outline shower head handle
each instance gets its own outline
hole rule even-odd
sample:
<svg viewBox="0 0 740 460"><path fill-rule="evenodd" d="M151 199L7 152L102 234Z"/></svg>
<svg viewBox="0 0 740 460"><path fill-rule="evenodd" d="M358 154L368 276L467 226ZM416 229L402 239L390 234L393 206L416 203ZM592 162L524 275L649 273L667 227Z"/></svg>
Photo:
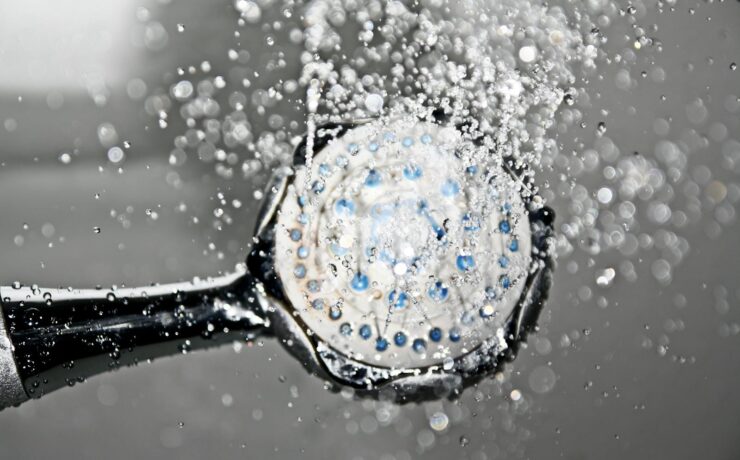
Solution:
<svg viewBox="0 0 740 460"><path fill-rule="evenodd" d="M49 289L22 286L0 287L1 310L0 319L0 408L19 404L29 398L38 398L56 389L73 385L92 375L158 357L187 352L241 338L252 339L265 330L268 324L253 293L254 281L251 276L241 272L230 275L189 282L133 288L109 289Z"/></svg>

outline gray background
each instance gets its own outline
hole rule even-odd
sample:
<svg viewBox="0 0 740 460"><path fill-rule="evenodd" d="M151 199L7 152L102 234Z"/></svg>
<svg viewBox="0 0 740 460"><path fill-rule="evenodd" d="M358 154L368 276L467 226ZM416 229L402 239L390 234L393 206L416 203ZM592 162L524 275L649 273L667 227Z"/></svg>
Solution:
<svg viewBox="0 0 740 460"><path fill-rule="evenodd" d="M487 381L458 400L399 407L329 393L272 340L238 350L231 346L169 358L93 378L84 384L0 413L0 458L339 458L343 459L468 458L730 459L740 457L740 343L737 335L721 333L740 323L738 276L740 253L737 223L712 237L708 220L681 231L692 247L688 256L674 272L671 286L660 286L650 274L651 253L635 263L639 280L629 284L619 277L610 288L597 288L591 268L570 275L561 264L541 324L543 329L508 369L503 382ZM57 11L58 3L35 0L25 5L0 2L0 121L16 119L17 130L0 130L0 281L83 286L174 281L230 269L244 257L254 218L253 192L261 183L218 178L210 165L192 161L177 170L182 186L168 186L168 158L173 136L183 131L175 122L163 132L143 110L143 102L126 98L125 82L138 76L152 88L168 88L175 68L210 61L216 73L228 74L227 50L233 46L236 14L228 1L169 3L78 1ZM618 91L612 78L618 67L605 65L587 86L596 107L610 110L608 134L623 151L651 151L658 138L651 127L655 117L672 117L672 132L689 128L684 106L698 96L706 99L710 121L723 121L731 138L740 135L738 116L722 108L727 95L738 92L738 73L729 70L729 63L740 58L740 6L735 2L678 6L675 12L644 17L645 24L657 22L663 53L640 56L636 69L650 69L654 59L667 73L665 84L643 81L631 92ZM135 9L144 4L169 34L167 47L157 52L131 45L132 36L141 32ZM107 161L94 132L101 121L114 123L121 139L133 142L121 171ZM96 107L79 80L89 68L99 69L107 80L111 98L105 107ZM213 213L218 192L246 203L241 209L228 209L234 223L215 229ZM737 181L736 174L721 170L719 146L713 145L691 157L728 181ZM255 68L265 47L259 27L241 28L241 45L250 51ZM543 395L531 390L530 375L541 366L550 366L558 377L554 387ZM440 433L430 431L429 416L442 410L451 418L449 427ZM614 266L621 258L606 252L594 258L594 268ZM297 77L296 49L285 48L290 65L280 72ZM607 48L620 50L629 41L615 30ZM46 99L51 91L63 94L64 105L52 110ZM58 161L59 153L79 148L68 166ZM580 301L577 292L584 285L595 291L592 300ZM111 209L127 215L128 229L110 215ZM517 404L507 398L513 388L525 395ZM572 133L560 138L566 149L575 147ZM721 287L726 287L729 312L721 307ZM595 298L603 295L610 302L606 308L598 307ZM587 258L582 254L570 258L587 267ZM674 322L681 320L686 327L674 332ZM147 208L159 213L156 221L147 215ZM183 202L188 211L175 210Z"/></svg>

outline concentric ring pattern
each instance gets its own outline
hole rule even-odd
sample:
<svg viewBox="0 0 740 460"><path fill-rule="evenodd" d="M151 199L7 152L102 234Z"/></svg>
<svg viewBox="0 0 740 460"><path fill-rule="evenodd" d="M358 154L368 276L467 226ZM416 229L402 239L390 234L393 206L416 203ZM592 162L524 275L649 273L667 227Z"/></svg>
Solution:
<svg viewBox="0 0 740 460"><path fill-rule="evenodd" d="M402 117L375 121L354 127L309 158L306 165L298 169L281 205L276 230L276 267L288 299L309 329L332 348L359 361L382 367L413 368L439 364L468 353L487 339L501 336L499 330L519 301L531 264L531 233L519 182L492 159L492 153L463 139L458 129Z"/></svg>

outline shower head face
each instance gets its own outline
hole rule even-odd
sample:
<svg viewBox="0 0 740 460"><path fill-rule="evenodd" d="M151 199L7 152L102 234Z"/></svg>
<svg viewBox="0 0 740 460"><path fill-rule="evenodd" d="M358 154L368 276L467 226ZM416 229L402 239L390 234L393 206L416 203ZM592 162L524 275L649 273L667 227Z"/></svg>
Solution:
<svg viewBox="0 0 740 460"><path fill-rule="evenodd" d="M307 157L304 165L298 166L281 200L275 223L274 263L287 303L312 340L358 364L402 372L425 369L451 369L451 363L483 348L501 350L506 348L506 327L525 293L527 281L537 262L532 257L532 232L529 219L526 187L486 148L466 140L457 128L423 121L411 116L381 119L354 126Z"/></svg>

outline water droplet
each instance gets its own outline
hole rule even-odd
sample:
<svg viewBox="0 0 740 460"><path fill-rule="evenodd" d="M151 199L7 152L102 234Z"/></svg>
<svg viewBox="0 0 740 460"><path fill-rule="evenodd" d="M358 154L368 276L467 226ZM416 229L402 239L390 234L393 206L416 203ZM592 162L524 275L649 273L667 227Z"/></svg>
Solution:
<svg viewBox="0 0 740 460"><path fill-rule="evenodd" d="M523 62L528 64L534 62L536 59L538 54L537 49L534 45L528 45L520 48L518 53L519 59Z"/></svg>
<svg viewBox="0 0 740 460"><path fill-rule="evenodd" d="M443 412L436 412L430 417L429 421L430 427L435 431L443 431L447 428L449 423L449 419L447 415Z"/></svg>
<svg viewBox="0 0 740 460"><path fill-rule="evenodd" d="M365 106L368 111L375 114L382 112L384 102L382 96L375 93L371 93L366 96L365 101Z"/></svg>

